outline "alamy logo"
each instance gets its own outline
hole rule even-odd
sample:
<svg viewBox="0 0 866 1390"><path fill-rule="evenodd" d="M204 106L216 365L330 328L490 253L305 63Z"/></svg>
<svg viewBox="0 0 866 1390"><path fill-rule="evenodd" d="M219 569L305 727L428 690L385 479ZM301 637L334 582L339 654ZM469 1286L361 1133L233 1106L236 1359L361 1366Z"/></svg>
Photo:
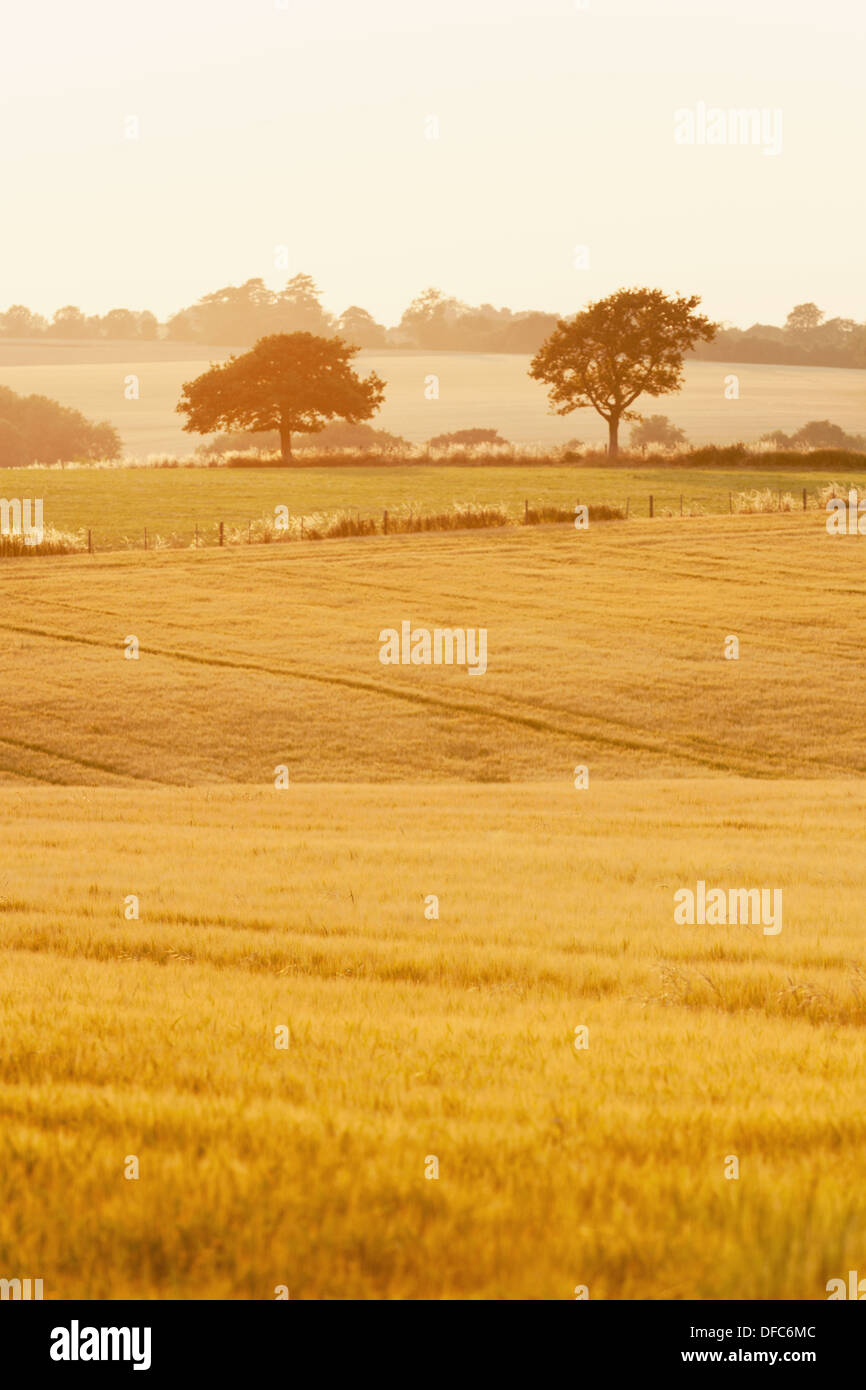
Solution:
<svg viewBox="0 0 866 1390"><path fill-rule="evenodd" d="M34 1299L43 1300L43 1279L17 1278L10 1279L0 1278L0 1300L26 1301Z"/></svg>
<svg viewBox="0 0 866 1390"><path fill-rule="evenodd" d="M470 676L483 675L487 669L487 629L440 629L412 628L410 620L403 620L400 631L390 628L381 630L378 639L381 645L379 659L382 664L445 665L465 665Z"/></svg>
<svg viewBox="0 0 866 1390"><path fill-rule="evenodd" d="M704 102L697 102L695 109L681 108L674 112L674 140L678 145L761 146L765 156L776 156L782 152L782 111L778 108L733 108L707 107Z"/></svg>
<svg viewBox="0 0 866 1390"><path fill-rule="evenodd" d="M674 892L674 920L677 925L762 925L764 935L776 935L782 930L782 889L711 888L708 892L705 881L698 880L695 893L685 887Z"/></svg>
<svg viewBox="0 0 866 1390"><path fill-rule="evenodd" d="M23 534L25 545L31 546L41 544L44 536L43 519L43 499L12 499L0 498L0 534L19 536Z"/></svg>
<svg viewBox="0 0 866 1390"><path fill-rule="evenodd" d="M853 488L849 490L847 503L842 497L831 497L826 504L827 517L826 524L827 533L833 535L866 535L866 496L860 501L857 489Z"/></svg>
<svg viewBox="0 0 866 1390"><path fill-rule="evenodd" d="M151 1365L151 1327L100 1327L86 1326L80 1329L78 1320L73 1319L69 1328L59 1326L52 1329L50 1355L54 1361L133 1361L133 1370L148 1370Z"/></svg>
<svg viewBox="0 0 866 1390"><path fill-rule="evenodd" d="M830 1279L825 1286L828 1293L828 1301L845 1300L853 1300L862 1301L866 1300L866 1279L859 1279L858 1272L853 1270L849 1270L847 1291L844 1279L839 1277Z"/></svg>

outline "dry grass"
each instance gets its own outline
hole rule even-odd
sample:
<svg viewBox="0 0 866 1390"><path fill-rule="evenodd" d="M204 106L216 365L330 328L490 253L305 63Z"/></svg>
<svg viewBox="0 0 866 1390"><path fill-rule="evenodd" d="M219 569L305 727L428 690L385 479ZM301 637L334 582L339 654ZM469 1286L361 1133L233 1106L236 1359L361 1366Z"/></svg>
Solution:
<svg viewBox="0 0 866 1390"><path fill-rule="evenodd" d="M272 1298L279 1283L296 1298L565 1298L586 1283L593 1298L824 1298L827 1280L863 1266L866 1215L861 1181L866 974L861 915L866 870L854 846L866 811L862 556L858 538L832 538L814 512L630 524L393 536L306 546L63 558L6 567L0 650L0 947L0 1275L44 1278L46 1297ZM406 618L419 625L487 626L490 669L478 680L455 668L382 667L377 634ZM702 878L713 885L783 889L784 930L675 926L672 894ZM573 788L575 764L590 765L589 790ZM738 663L721 655L729 633L741 638ZM128 634L141 640L140 660L123 659ZM274 768L289 765L292 785L275 790ZM292 1032L288 1051L273 1047L278 1024ZM576 1026L589 1027L589 1050L574 1050ZM723 1178L729 1154L740 1159L739 1181ZM130 1154L140 1158L140 1180L122 1176ZM439 1181L424 1179L428 1155L440 1159ZM129 894L140 899L140 920L123 916ZM424 916L428 894L439 896L439 920Z"/></svg>
<svg viewBox="0 0 866 1390"><path fill-rule="evenodd" d="M824 1298L827 1279L863 1265L866 1201L859 1178L866 1127L861 1093L866 1050L861 907L866 869L846 848L866 812L866 794L858 784L729 781L532 786L214 788L209 791L3 790L0 929L5 958L1 1029L0 1267L44 1279L48 1297L266 1298L287 1283L293 1298L570 1298L580 1282L597 1298ZM747 928L674 927L673 890L701 876L712 882L782 886L786 920L778 938ZM124 920L127 894L140 896L140 921ZM425 896L439 895L440 919L425 919ZM276 1026L290 1027L290 1049L274 1048ZM124 1180L124 1161L139 1157L141 1179ZM589 1027L589 1050L574 1050L576 1026ZM723 1178L729 1154L740 1158L739 1181ZM439 1157L439 1181L424 1179L427 1156Z"/></svg>
<svg viewBox="0 0 866 1390"><path fill-rule="evenodd" d="M866 592L860 537L828 537L821 513L632 522L626 526L546 527L333 541L321 546L244 546L233 550L62 558L5 567L0 656L0 775L59 783L269 783L279 762L301 781L557 780L582 761L604 776L730 775L830 777L866 774L866 729L861 718L866 662L861 626ZM382 667L378 633L405 620L429 627L486 627L489 671L476 680L457 667ZM127 634L141 641L140 661L122 657ZM740 637L740 660L722 657L728 634Z"/></svg>

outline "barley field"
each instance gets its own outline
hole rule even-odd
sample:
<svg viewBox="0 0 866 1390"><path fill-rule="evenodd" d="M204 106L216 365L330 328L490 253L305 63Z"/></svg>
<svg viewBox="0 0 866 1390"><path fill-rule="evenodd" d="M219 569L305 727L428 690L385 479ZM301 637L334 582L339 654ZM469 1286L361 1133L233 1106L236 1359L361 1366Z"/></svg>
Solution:
<svg viewBox="0 0 866 1390"><path fill-rule="evenodd" d="M44 1279L46 1298L273 1298L283 1285L294 1299L572 1299L584 1287L592 1299L826 1299L826 1281L864 1264L866 1201L859 1181L866 1004L861 827L866 813L862 556L857 538L830 538L817 513L636 521L632 524L331 541L324 545L63 557L4 563L0 656L0 936L4 959L0 1008L0 1265ZM380 665L378 632L412 623L487 628L489 671ZM784 927L675 925L672 895L697 882L782 889ZM740 637L739 661L723 659L729 635ZM589 768L589 787L575 788L575 765ZM140 659L123 657L134 634Z"/></svg>

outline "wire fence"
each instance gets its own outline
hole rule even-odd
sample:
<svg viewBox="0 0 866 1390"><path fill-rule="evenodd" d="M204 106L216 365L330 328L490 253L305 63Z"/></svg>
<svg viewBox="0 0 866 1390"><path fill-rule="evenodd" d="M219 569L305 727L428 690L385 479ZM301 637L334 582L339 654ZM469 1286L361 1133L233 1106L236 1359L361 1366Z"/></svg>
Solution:
<svg viewBox="0 0 866 1390"><path fill-rule="evenodd" d="M154 527L144 526L139 536L101 539L95 526L74 533L51 532L35 545L20 534L0 534L0 558L87 552L91 554L141 549L145 551L194 550L378 535L391 536L426 532L543 525L571 522L578 527L588 522L706 516L726 511L733 514L805 511L823 504L826 495L836 495L835 485L818 493L780 488L727 493L727 509L721 494L715 494L713 507L707 505L708 499L675 493L628 495L623 502L577 503L569 508L553 502L533 503L525 497L522 509L515 506L471 504L430 512L412 505L393 508L334 507L288 515L278 519L267 516L238 522L220 521L163 536Z"/></svg>

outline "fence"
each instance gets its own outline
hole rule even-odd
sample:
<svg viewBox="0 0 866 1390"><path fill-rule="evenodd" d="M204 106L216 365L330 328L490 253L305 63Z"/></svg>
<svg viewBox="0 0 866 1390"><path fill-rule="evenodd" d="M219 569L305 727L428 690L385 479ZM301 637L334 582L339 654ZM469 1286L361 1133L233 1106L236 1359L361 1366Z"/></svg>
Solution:
<svg viewBox="0 0 866 1390"><path fill-rule="evenodd" d="M360 507L296 515L289 525L279 528L268 517L239 523L214 522L206 529L195 523L191 532L175 533L165 540L147 526L142 529L141 546L142 550L193 549L360 536L410 534L425 532L563 523L574 520L574 510L550 502L533 506L525 497L522 516L498 506L471 505L438 512L385 509L363 515ZM708 514L703 501L683 494L654 494L638 499L627 495L624 504L587 503L589 520L605 521ZM66 537L54 532L49 540L35 546L27 546L22 535L0 535L0 557L76 553L84 551L83 535ZM799 510L799 503L792 492L782 488L751 493L728 493L728 513ZM87 528L86 552L93 554L139 548L130 538L98 547L93 527ZM802 487L802 510L808 510L810 498L820 499ZM758 503L749 506L749 498L758 498ZM714 515L724 508L715 507Z"/></svg>

